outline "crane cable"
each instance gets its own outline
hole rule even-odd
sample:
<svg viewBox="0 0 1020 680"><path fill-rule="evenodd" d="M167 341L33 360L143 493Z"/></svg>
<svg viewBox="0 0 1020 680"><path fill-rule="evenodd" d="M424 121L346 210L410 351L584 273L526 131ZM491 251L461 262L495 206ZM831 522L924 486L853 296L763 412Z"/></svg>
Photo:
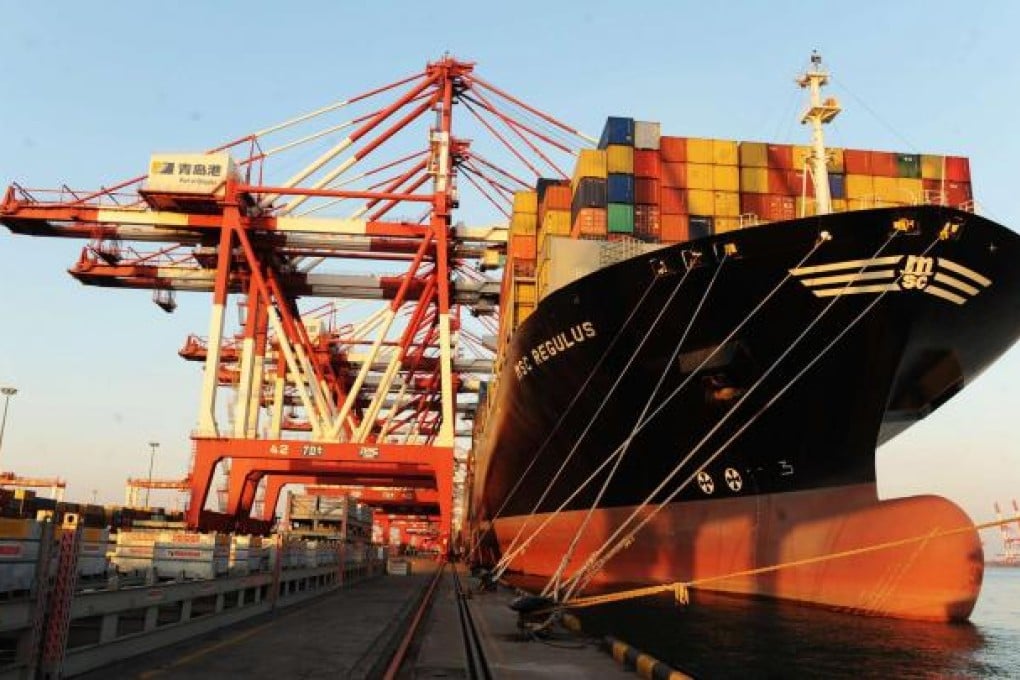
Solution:
<svg viewBox="0 0 1020 680"><path fill-rule="evenodd" d="M680 350L685 344L691 330L711 292L722 269L729 256L725 253L723 258L719 261L714 272L670 357L663 367L656 386L650 394L630 433L614 454L615 461L577 530L556 571L550 578L542 592L542 596L551 596L556 600L560 587L560 579L593 515L627 453L636 434L636 429L649 410ZM613 389L618 385L634 360L636 359L646 340L669 308L693 267L690 267L663 305L648 331L613 385ZM601 408L594 415L574 447L576 449L600 413Z"/></svg>
<svg viewBox="0 0 1020 680"><path fill-rule="evenodd" d="M618 374L614 382L606 393L582 432L576 440L572 448L564 458L555 474L547 484L543 493L532 509L531 516L535 513L552 489L576 452L606 405L632 365L641 349L645 344L661 320L667 308L690 274L692 267L686 267L683 275L675 286L668 299L641 339L637 347ZM508 565L497 565L495 574L502 575ZM515 540L523 533L526 522L519 531ZM628 323L634 316L633 312L628 318ZM657 272L653 282L661 275ZM596 371L592 370L591 376L595 375ZM577 395L584 393L582 388Z"/></svg>
<svg viewBox="0 0 1020 680"><path fill-rule="evenodd" d="M567 597L583 588L606 562L633 542L636 534L645 526L695 478L697 472L693 473L645 516L626 536L617 541L623 531L680 470L682 466L693 456L769 375L845 293L854 282L856 275L821 311L815 318L727 413L670 474L622 524L571 578L572 586ZM768 401L756 412L705 461L702 468L710 464L769 408L775 403L809 370L889 293L886 289L860 311L848 325L844 328ZM856 274L861 274L869 265L901 232L895 229L886 241ZM943 238L941 232L924 251L921 256L927 255ZM618 542L607 553L606 548L614 541ZM902 273L897 277L896 283L903 277Z"/></svg>
<svg viewBox="0 0 1020 680"><path fill-rule="evenodd" d="M584 393L587 387L615 346L617 342L642 306L661 275L656 272L636 304L608 344L600 357L589 372L587 377L562 413L542 444L538 449L530 462L518 479L497 511L490 520L489 527L478 534L472 547L468 554L468 560L480 545L481 541L491 528L493 523L503 512L539 458L544 452L565 420ZM511 544L510 550L520 535L520 531Z"/></svg>
<svg viewBox="0 0 1020 680"><path fill-rule="evenodd" d="M622 444L607 456L605 460L542 522L525 542L515 548L512 543L500 561L500 565L505 564L499 574L503 573L509 565L541 532L554 519L583 491L592 480L596 478L622 448ZM672 392L666 401L672 399L689 383L693 376L705 366L764 306L782 287L793 275L789 269L787 273L772 289L731 331L708 356L706 356L677 389ZM792 269L801 268L821 246L832 238L828 231L822 231L812 247ZM661 411L661 406L641 425L641 429ZM524 529L517 531L519 537ZM525 519L525 525L531 516Z"/></svg>

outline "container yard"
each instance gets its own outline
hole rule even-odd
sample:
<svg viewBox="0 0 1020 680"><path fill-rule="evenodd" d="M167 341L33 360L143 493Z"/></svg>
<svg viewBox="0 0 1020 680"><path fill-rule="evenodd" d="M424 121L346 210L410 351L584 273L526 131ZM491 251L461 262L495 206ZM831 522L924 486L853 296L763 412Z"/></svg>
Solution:
<svg viewBox="0 0 1020 680"><path fill-rule="evenodd" d="M801 145L784 136L697 136L638 102L608 95L591 135L489 80L483 66L445 54L409 75L223 139L169 151L155 129L147 156L122 159L134 173L85 187L13 181L0 196L0 225L20 242L75 244L69 277L105 300L144 290L157 315L200 312L201 322L176 344L178 370L192 370L195 420L179 442L148 438L148 475L108 469L125 480L124 505L79 502L64 477L0 472L0 678L121 677L709 677L702 644L665 640L654 622L696 611L692 621L754 602L779 612L777 630L803 610L882 620L889 627L958 624L977 613L985 567L1015 564L1017 516L972 519L956 501L931 492L891 497L878 487L877 448L932 417L1000 359L1020 336L1020 277L1010 263L1020 254L1020 236L981 212L966 149L826 142L844 102L831 95L829 71L816 51L797 78ZM3 377L2 446L10 406L30 397ZM1000 533L1006 551L993 559L981 533Z"/></svg>

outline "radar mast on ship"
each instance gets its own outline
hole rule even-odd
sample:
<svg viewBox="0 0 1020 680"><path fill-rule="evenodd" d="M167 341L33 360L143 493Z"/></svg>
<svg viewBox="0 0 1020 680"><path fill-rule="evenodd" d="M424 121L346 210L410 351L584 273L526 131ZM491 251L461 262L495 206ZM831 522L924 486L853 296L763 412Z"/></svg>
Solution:
<svg viewBox="0 0 1020 680"><path fill-rule="evenodd" d="M821 56L817 51L813 51L811 57L811 68L795 80L800 87L809 89L809 104L801 118L801 124L810 124L812 128L812 152L807 161L815 188L816 214L820 215L832 213L832 206L827 165L827 155L824 138L823 125L832 121L842 111L838 101L832 97L822 100L821 87L828 83L829 74L823 70Z"/></svg>

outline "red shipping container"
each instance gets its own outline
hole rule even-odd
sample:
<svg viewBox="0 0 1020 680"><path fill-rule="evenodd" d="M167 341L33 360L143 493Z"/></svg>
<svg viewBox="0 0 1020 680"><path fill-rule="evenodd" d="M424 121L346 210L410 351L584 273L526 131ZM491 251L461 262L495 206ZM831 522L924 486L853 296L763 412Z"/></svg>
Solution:
<svg viewBox="0 0 1020 680"><path fill-rule="evenodd" d="M945 159L945 175L947 180L961 182L970 182L971 178L968 158L948 156Z"/></svg>
<svg viewBox="0 0 1020 680"><path fill-rule="evenodd" d="M679 188L683 188L687 186L687 167L686 163L676 162L667 162L665 161L661 163L660 172L660 182L663 187Z"/></svg>
<svg viewBox="0 0 1020 680"><path fill-rule="evenodd" d="M660 206L662 214L687 214L686 190L667 187L662 187L660 193Z"/></svg>
<svg viewBox="0 0 1020 680"><path fill-rule="evenodd" d="M872 175L871 158L871 152L862 150L844 149L844 165L846 174L865 175Z"/></svg>
<svg viewBox="0 0 1020 680"><path fill-rule="evenodd" d="M796 207L795 198L788 196L776 196L768 195L766 198L766 208L765 219L773 221L796 219Z"/></svg>
<svg viewBox="0 0 1020 680"><path fill-rule="evenodd" d="M872 173L874 176L889 177L898 177L899 174L896 154L888 152L872 151L870 160Z"/></svg>
<svg viewBox="0 0 1020 680"><path fill-rule="evenodd" d="M659 182L657 178L635 177L634 182L634 202L640 204L658 204L660 201Z"/></svg>
<svg viewBox="0 0 1020 680"><path fill-rule="evenodd" d="M688 215L673 215L663 214L661 217L661 241L664 243L673 243L689 241L689 219Z"/></svg>
<svg viewBox="0 0 1020 680"><path fill-rule="evenodd" d="M660 156L658 150L654 150L634 149L634 173L635 177L657 178L660 177Z"/></svg>
<svg viewBox="0 0 1020 680"><path fill-rule="evenodd" d="M800 185L795 182L792 176L792 171L786 169L772 168L767 169L768 179L768 192L771 194L777 194L794 196L799 195L800 189Z"/></svg>
<svg viewBox="0 0 1020 680"><path fill-rule="evenodd" d="M802 170L792 170L788 172L787 184L793 189L792 194L799 197L805 195L805 188L807 197L815 197L815 191L814 183L811 178L809 173Z"/></svg>
<svg viewBox="0 0 1020 680"><path fill-rule="evenodd" d="M661 220L659 207L654 205L641 205L639 204L634 206L634 234L647 240L659 241L661 233Z"/></svg>
<svg viewBox="0 0 1020 680"><path fill-rule="evenodd" d="M660 146L659 150L662 162L685 162L687 158L686 150L687 146L687 139L680 137L661 136L660 139Z"/></svg>
<svg viewBox="0 0 1020 680"><path fill-rule="evenodd" d="M768 194L754 194L746 193L741 195L741 213L756 215L760 220L773 221L795 219L796 203L794 197Z"/></svg>
<svg viewBox="0 0 1020 680"><path fill-rule="evenodd" d="M947 181L945 184L946 197L949 205L956 208L962 204L970 202L973 198L971 186L970 182L963 182Z"/></svg>
<svg viewBox="0 0 1020 680"><path fill-rule="evenodd" d="M572 197L571 189L569 185L555 185L547 188L543 198L543 213L548 210L570 210Z"/></svg>
<svg viewBox="0 0 1020 680"><path fill-rule="evenodd" d="M772 168L793 169L793 147L790 145L768 144L767 147L767 161L768 167Z"/></svg>
<svg viewBox="0 0 1020 680"><path fill-rule="evenodd" d="M513 265L513 269L515 277L534 277L536 270L536 259L523 259L514 257L512 261Z"/></svg>

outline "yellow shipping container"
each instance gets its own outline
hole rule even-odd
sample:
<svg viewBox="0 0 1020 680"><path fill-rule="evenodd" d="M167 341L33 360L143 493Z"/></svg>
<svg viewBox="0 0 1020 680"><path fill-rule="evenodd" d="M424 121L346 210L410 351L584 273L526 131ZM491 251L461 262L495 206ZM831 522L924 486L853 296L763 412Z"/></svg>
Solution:
<svg viewBox="0 0 1020 680"><path fill-rule="evenodd" d="M924 179L932 179L941 180L943 176L944 160L944 156L926 154L922 154L921 159L921 177Z"/></svg>
<svg viewBox="0 0 1020 680"><path fill-rule="evenodd" d="M736 141L728 140L713 140L713 161L716 165L735 166L739 165L739 149Z"/></svg>
<svg viewBox="0 0 1020 680"><path fill-rule="evenodd" d="M922 180L913 178L898 178L896 181L897 192L903 202L913 205L919 204L924 202L924 193Z"/></svg>
<svg viewBox="0 0 1020 680"><path fill-rule="evenodd" d="M802 197L798 196L795 200L795 217L804 217L816 215L817 211L816 200L810 197Z"/></svg>
<svg viewBox="0 0 1020 680"><path fill-rule="evenodd" d="M713 227L716 234L731 232L740 229L740 221L739 217L721 216L716 216L714 219Z"/></svg>
<svg viewBox="0 0 1020 680"><path fill-rule="evenodd" d="M687 138L687 163L713 164L714 160L714 140L710 139L696 138Z"/></svg>
<svg viewBox="0 0 1020 680"><path fill-rule="evenodd" d="M842 173L844 170L844 158L843 149L839 148L827 148L827 168L829 172ZM796 170L802 170L807 167L808 161L812 153L812 146L796 145L793 149L793 168Z"/></svg>
<svg viewBox="0 0 1020 680"><path fill-rule="evenodd" d="M687 204L689 213L695 215L710 216L715 214L715 192L709 190L691 189L688 191Z"/></svg>
<svg viewBox="0 0 1020 680"><path fill-rule="evenodd" d="M536 284L532 281L515 281L515 298L518 304L534 304L536 301Z"/></svg>
<svg viewBox="0 0 1020 680"><path fill-rule="evenodd" d="M557 235L569 235L571 231L571 212L568 210L547 210L541 226L542 230L548 234Z"/></svg>
<svg viewBox="0 0 1020 680"><path fill-rule="evenodd" d="M768 193L768 170L764 167L740 167L740 190L746 193L759 193L763 194Z"/></svg>
<svg viewBox="0 0 1020 680"><path fill-rule="evenodd" d="M832 212L846 212L848 209L848 203L846 199L832 199Z"/></svg>
<svg viewBox="0 0 1020 680"><path fill-rule="evenodd" d="M845 169L844 154L844 150L841 148L827 148L828 162L827 167L830 172L840 173L844 173Z"/></svg>
<svg viewBox="0 0 1020 680"><path fill-rule="evenodd" d="M514 318L515 322L515 326L519 326L534 310L535 306L534 304L517 304L515 307Z"/></svg>
<svg viewBox="0 0 1020 680"><path fill-rule="evenodd" d="M519 191L514 193L513 204L513 213L537 214L538 204L537 191Z"/></svg>
<svg viewBox="0 0 1020 680"><path fill-rule="evenodd" d="M579 153L578 159L574 171L571 184L572 190L576 190L576 187L581 178L587 177L606 178L608 173L607 166L607 155L605 150L597 149L582 149Z"/></svg>
<svg viewBox="0 0 1020 680"><path fill-rule="evenodd" d="M900 194L897 182L897 178L891 177L886 177L876 176L873 178L874 190L877 199L883 202L890 202L897 203L906 202L906 197Z"/></svg>
<svg viewBox="0 0 1020 680"><path fill-rule="evenodd" d="M768 165L767 144L758 142L739 142L739 154L740 166L745 167L766 168Z"/></svg>
<svg viewBox="0 0 1020 680"><path fill-rule="evenodd" d="M876 194L872 175L852 175L848 174L846 176L846 195L847 199L854 199L871 198Z"/></svg>
<svg viewBox="0 0 1020 680"><path fill-rule="evenodd" d="M737 192L740 190L740 169L734 165L713 165L713 188L720 191Z"/></svg>
<svg viewBox="0 0 1020 680"><path fill-rule="evenodd" d="M849 211L863 210L872 209L876 207L881 207L882 204L876 204L874 194L863 196L864 197L846 199L847 209Z"/></svg>
<svg viewBox="0 0 1020 680"><path fill-rule="evenodd" d="M739 216L740 212L740 206L739 193L735 192L721 191L716 191L714 197L714 215L718 216L731 217Z"/></svg>
<svg viewBox="0 0 1020 680"><path fill-rule="evenodd" d="M607 171L610 173L633 174L634 168L634 151L633 147L620 145L608 145L606 149L607 167Z"/></svg>
<svg viewBox="0 0 1020 680"><path fill-rule="evenodd" d="M532 235L536 233L537 229L537 214L533 212L531 213L523 213L515 210L511 217L511 236L520 235ZM524 193L534 193L532 192L516 192L514 201L516 205L518 195Z"/></svg>
<svg viewBox="0 0 1020 680"><path fill-rule="evenodd" d="M712 165L707 164L687 163L687 187L691 189L706 190L710 190L714 189L714 170ZM711 214L709 213L692 213L693 214Z"/></svg>

